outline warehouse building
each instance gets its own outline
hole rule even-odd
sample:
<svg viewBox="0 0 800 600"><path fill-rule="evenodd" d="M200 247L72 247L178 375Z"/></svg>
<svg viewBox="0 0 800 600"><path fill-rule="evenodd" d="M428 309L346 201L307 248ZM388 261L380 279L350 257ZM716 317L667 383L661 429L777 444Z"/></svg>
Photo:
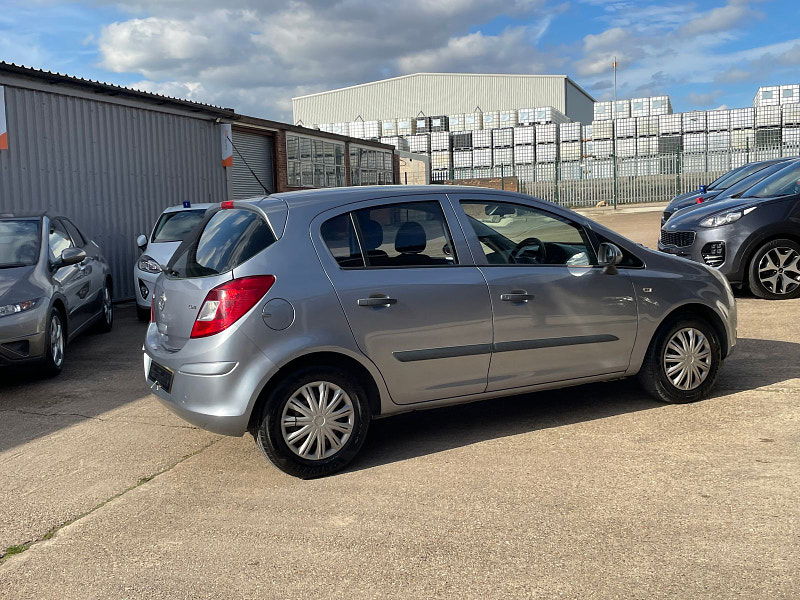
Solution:
<svg viewBox="0 0 800 600"><path fill-rule="evenodd" d="M391 146L237 114L234 110L164 96L0 62L0 213L48 211L69 216L102 247L112 266L116 299L133 298L132 265L139 255L134 241L137 235L149 231L162 209L185 202L218 202L310 187L331 187L354 184L397 183L398 161Z"/></svg>
<svg viewBox="0 0 800 600"><path fill-rule="evenodd" d="M421 113L428 116L472 113L478 108L484 112L531 107L553 107L573 121L588 122L592 120L594 99L566 75L480 74L418 73L292 98L294 122L308 125L354 121L358 117L366 121L415 117Z"/></svg>

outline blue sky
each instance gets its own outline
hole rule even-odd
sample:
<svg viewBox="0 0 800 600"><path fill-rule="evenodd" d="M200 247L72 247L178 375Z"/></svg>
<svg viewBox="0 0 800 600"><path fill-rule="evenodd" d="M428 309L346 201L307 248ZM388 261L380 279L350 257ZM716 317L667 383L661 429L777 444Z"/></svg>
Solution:
<svg viewBox="0 0 800 600"><path fill-rule="evenodd" d="M758 85L800 82L800 3L796 0L723 0L664 2L617 0L407 0L401 3L373 0L231 0L223 7L210 0L136 0L59 2L55 0L0 0L0 59L236 108L239 112L291 121L291 96L417 71L566 73L600 100L612 97L611 57L619 59L618 96L625 97L667 93L677 110L748 106Z"/></svg>

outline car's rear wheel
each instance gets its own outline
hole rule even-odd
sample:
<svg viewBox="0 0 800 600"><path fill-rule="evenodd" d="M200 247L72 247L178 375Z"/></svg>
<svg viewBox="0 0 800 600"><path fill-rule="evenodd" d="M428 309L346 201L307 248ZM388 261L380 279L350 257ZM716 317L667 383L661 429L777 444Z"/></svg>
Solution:
<svg viewBox="0 0 800 600"><path fill-rule="evenodd" d="M310 367L299 370L287 377L270 393L255 435L258 446L278 468L291 475L306 479L326 476L342 470L352 461L364 443L371 419L371 410L365 391L356 378L341 370L330 367Z"/></svg>
<svg viewBox="0 0 800 600"><path fill-rule="evenodd" d="M102 312L96 327L98 332L105 333L112 331L113 327L113 307L111 287L107 282L103 290L101 298L102 306Z"/></svg>
<svg viewBox="0 0 800 600"><path fill-rule="evenodd" d="M652 396L661 401L671 403L689 403L705 398L709 393L715 382L722 358L720 343L716 332L710 324L702 319L683 317L674 320L660 329L652 340L638 377L641 384Z"/></svg>
<svg viewBox="0 0 800 600"><path fill-rule="evenodd" d="M46 337L46 345L42 371L45 376L56 376L61 372L65 356L66 342L66 332L64 320L61 312L56 308L52 308L49 317L45 335Z"/></svg>
<svg viewBox="0 0 800 600"><path fill-rule="evenodd" d="M753 294L761 298L773 300L778 299L790 299L800 297L800 244L792 240L786 239L778 239L766 243L757 250L752 259L749 266L749 285Z"/></svg>

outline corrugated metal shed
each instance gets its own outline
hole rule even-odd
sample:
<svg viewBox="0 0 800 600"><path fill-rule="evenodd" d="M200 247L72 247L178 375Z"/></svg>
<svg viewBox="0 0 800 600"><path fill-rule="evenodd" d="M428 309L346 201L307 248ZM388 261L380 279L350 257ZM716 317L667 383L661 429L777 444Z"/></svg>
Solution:
<svg viewBox="0 0 800 600"><path fill-rule="evenodd" d="M0 152L0 212L45 211L67 215L90 237L100 244L112 265L116 299L132 298L134 294L131 268L139 254L134 241L137 234L148 232L162 209L188 200L195 202L218 202L226 198L226 177L220 161L220 132L212 114L191 113L184 102L147 107L146 99L138 100L120 95L103 95L56 85L44 80L17 76L11 72L0 70L0 85L4 85L10 148Z"/></svg>
<svg viewBox="0 0 800 600"><path fill-rule="evenodd" d="M421 111L427 115L445 115L472 112L477 105L483 111L552 106L573 119L586 122L591 122L594 99L565 75L482 74L418 73L369 83L292 98L294 121L307 124L352 121L359 115L365 120L415 116Z"/></svg>

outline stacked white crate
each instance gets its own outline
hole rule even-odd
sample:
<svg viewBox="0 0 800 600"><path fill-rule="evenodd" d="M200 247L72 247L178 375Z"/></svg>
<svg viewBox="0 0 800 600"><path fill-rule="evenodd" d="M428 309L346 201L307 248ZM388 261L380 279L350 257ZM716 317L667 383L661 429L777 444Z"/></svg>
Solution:
<svg viewBox="0 0 800 600"><path fill-rule="evenodd" d="M534 145L518 145L514 147L514 163L520 165L535 163L536 154Z"/></svg>
<svg viewBox="0 0 800 600"><path fill-rule="evenodd" d="M684 133L704 132L707 131L707 113L704 111L690 111L682 114L682 127Z"/></svg>
<svg viewBox="0 0 800 600"><path fill-rule="evenodd" d="M381 125L379 121L375 120L369 121L363 121L364 129L364 139L376 139L380 137L381 133Z"/></svg>
<svg viewBox="0 0 800 600"><path fill-rule="evenodd" d="M450 151L450 136L449 132L435 132L430 134L431 146L431 152L440 151Z"/></svg>
<svg viewBox="0 0 800 600"><path fill-rule="evenodd" d="M591 140L604 140L613 138L614 130L614 120L606 120L604 121L593 121L591 125L592 129L591 136Z"/></svg>
<svg viewBox="0 0 800 600"><path fill-rule="evenodd" d="M452 166L452 154L448 151L431 151L431 169L435 170L442 169L450 169Z"/></svg>
<svg viewBox="0 0 800 600"><path fill-rule="evenodd" d="M473 168L473 150L453 150L453 167L457 169L460 168Z"/></svg>
<svg viewBox="0 0 800 600"><path fill-rule="evenodd" d="M782 134L783 141L783 145L786 146L796 147L800 146L800 128L784 128Z"/></svg>
<svg viewBox="0 0 800 600"><path fill-rule="evenodd" d="M637 155L641 156L654 155L658 153L658 137L653 136L651 137L636 137Z"/></svg>
<svg viewBox="0 0 800 600"><path fill-rule="evenodd" d="M491 167L492 163L492 148L476 148L472 150L473 156L472 160L474 168L485 167Z"/></svg>
<svg viewBox="0 0 800 600"><path fill-rule="evenodd" d="M631 105L629 99L625 99L621 100L617 100L613 102L613 106L612 113L614 119L627 118L631 117Z"/></svg>
<svg viewBox="0 0 800 600"><path fill-rule="evenodd" d="M452 114L448 115L449 131L454 132L459 132L465 130L465 114Z"/></svg>
<svg viewBox="0 0 800 600"><path fill-rule="evenodd" d="M518 123L518 115L517 110L504 110L500 111L499 118L499 128L507 128L516 126Z"/></svg>
<svg viewBox="0 0 800 600"><path fill-rule="evenodd" d="M663 136L668 135L678 135L682 133L682 115L678 113L676 114L665 114L659 116L659 135Z"/></svg>
<svg viewBox="0 0 800 600"><path fill-rule="evenodd" d="M756 107L755 114L755 128L772 127L780 127L781 123L781 106L777 105L765 105Z"/></svg>
<svg viewBox="0 0 800 600"><path fill-rule="evenodd" d="M782 106L782 123L784 127L793 126L800 126L800 104L791 104Z"/></svg>
<svg viewBox="0 0 800 600"><path fill-rule="evenodd" d="M705 154L707 151L707 133L696 133L687 133L683 134L683 151L686 153L701 153Z"/></svg>
<svg viewBox="0 0 800 600"><path fill-rule="evenodd" d="M780 105L791 104L796 104L800 103L800 84L792 84L788 85L780 85Z"/></svg>
<svg viewBox="0 0 800 600"><path fill-rule="evenodd" d="M557 144L553 143L536 143L536 152L535 159L537 163L555 162L557 155Z"/></svg>
<svg viewBox="0 0 800 600"><path fill-rule="evenodd" d="M549 123L545 124L535 124L536 138L536 156L535 158L537 163L552 162L556 160L557 154L558 125L554 123Z"/></svg>
<svg viewBox="0 0 800 600"><path fill-rule="evenodd" d="M613 107L612 102L605 101L603 102L595 102L593 106L594 109L593 114L593 121L600 121L612 119L613 115L612 114Z"/></svg>
<svg viewBox="0 0 800 600"><path fill-rule="evenodd" d="M758 88L753 100L753 106L757 107L762 106L775 105L780 104L780 86L763 86Z"/></svg>
<svg viewBox="0 0 800 600"><path fill-rule="evenodd" d="M753 129L735 129L730 132L731 136L731 148L738 149L746 149L753 148L755 140L755 133Z"/></svg>
<svg viewBox="0 0 800 600"><path fill-rule="evenodd" d="M582 177L582 166L581 162L577 161L575 162L561 162L559 165L559 179L566 180L580 180Z"/></svg>
<svg viewBox="0 0 800 600"><path fill-rule="evenodd" d="M581 141L568 141L559 143L559 149L560 161L576 161L581 159Z"/></svg>
<svg viewBox="0 0 800 600"><path fill-rule="evenodd" d="M532 125L536 122L535 117L535 108L521 108L517 111L518 115L518 125Z"/></svg>
<svg viewBox="0 0 800 600"><path fill-rule="evenodd" d="M468 131L474 131L483 129L483 115L479 112L474 113L464 113L464 129Z"/></svg>
<svg viewBox="0 0 800 600"><path fill-rule="evenodd" d="M416 119L409 117L407 118L401 118L397 120L396 129L397 127L397 135L406 136L414 135L416 132Z"/></svg>
<svg viewBox="0 0 800 600"><path fill-rule="evenodd" d="M594 156L603 158L604 157L609 157L612 155L614 148L614 140L609 139L607 140L594 140L593 145L593 152Z"/></svg>
<svg viewBox="0 0 800 600"><path fill-rule="evenodd" d="M581 140L582 127L580 123L574 122L559 124L559 142L572 142Z"/></svg>
<svg viewBox="0 0 800 600"><path fill-rule="evenodd" d="M800 103L793 103L782 105L782 138L784 147L788 147L792 150L784 155L794 155L798 153L797 147L800 146Z"/></svg>
<svg viewBox="0 0 800 600"><path fill-rule="evenodd" d="M730 148L730 131L724 130L726 131L709 131L707 140L708 152L719 152L728 151Z"/></svg>
<svg viewBox="0 0 800 600"><path fill-rule="evenodd" d="M554 181L556 174L556 166L553 162L546 164L536 164L536 181Z"/></svg>
<svg viewBox="0 0 800 600"><path fill-rule="evenodd" d="M654 97L650 97L650 116L656 116L671 114L672 112L672 108L669 96L656 96Z"/></svg>
<svg viewBox="0 0 800 600"><path fill-rule="evenodd" d="M549 106L539 107L534 109L534 121L538 124L553 123L560 124L569 122L569 118L553 107Z"/></svg>
<svg viewBox="0 0 800 600"><path fill-rule="evenodd" d="M349 127L350 123L348 122L336 122L338 123L333 123L331 128L331 132L339 135L348 136L350 135Z"/></svg>
<svg viewBox="0 0 800 600"><path fill-rule="evenodd" d="M715 110L707 112L707 128L709 132L714 131L726 131L730 129L730 111L726 109L719 110Z"/></svg>
<svg viewBox="0 0 800 600"><path fill-rule="evenodd" d="M683 172L703 172L707 170L707 157L706 153L697 152L699 153L687 153L683 155L681 167ZM694 133L689 135L695 135Z"/></svg>
<svg viewBox="0 0 800 600"><path fill-rule="evenodd" d="M615 140L615 155L621 158L631 158L636 156L637 152L637 138L619 138Z"/></svg>
<svg viewBox="0 0 800 600"><path fill-rule="evenodd" d="M473 132L472 137L473 147L477 149L486 148L490 148L492 141L492 134L491 130L486 129Z"/></svg>
<svg viewBox="0 0 800 600"><path fill-rule="evenodd" d="M497 128L492 130L492 146L495 148L507 148L514 145L514 128L510 127L505 128Z"/></svg>
<svg viewBox="0 0 800 600"><path fill-rule="evenodd" d="M381 132L380 136L383 137L393 136L397 135L397 119L385 119L381 121Z"/></svg>
<svg viewBox="0 0 800 600"><path fill-rule="evenodd" d="M637 136L641 137L650 136L657 136L659 132L658 120L659 116L641 116L636 118L636 122Z"/></svg>
<svg viewBox="0 0 800 600"><path fill-rule="evenodd" d="M630 100L630 109L631 117L645 117L650 115L650 98L635 98Z"/></svg>
<svg viewBox="0 0 800 600"><path fill-rule="evenodd" d="M495 147L492 150L493 159L492 157L493 166L510 166L513 162L513 147L503 147L499 148Z"/></svg>
<svg viewBox="0 0 800 600"><path fill-rule="evenodd" d="M410 152L428 154L430 151L430 138L429 134L416 134L409 137L409 142Z"/></svg>
<svg viewBox="0 0 800 600"><path fill-rule="evenodd" d="M500 114L499 111L490 111L483 113L483 129L487 130L499 127L499 118Z"/></svg>
<svg viewBox="0 0 800 600"><path fill-rule="evenodd" d="M754 108L747 107L749 108L730 109L730 127L732 130L737 129L752 129L755 125L755 113Z"/></svg>
<svg viewBox="0 0 800 600"><path fill-rule="evenodd" d="M616 138L633 138L637 136L637 122L636 118L619 118L614 124L614 134Z"/></svg>
<svg viewBox="0 0 800 600"><path fill-rule="evenodd" d="M514 128L513 138L515 146L530 145L535 143L535 127L531 126L519 126Z"/></svg>
<svg viewBox="0 0 800 600"><path fill-rule="evenodd" d="M365 128L363 120L359 120L350 122L349 126L350 136L363 139L365 136Z"/></svg>
<svg viewBox="0 0 800 600"><path fill-rule="evenodd" d="M405 137L397 136L391 136L389 137L383 137L379 138L380 143L381 143L393 146L399 150L406 151L410 151L410 146L409 142Z"/></svg>

